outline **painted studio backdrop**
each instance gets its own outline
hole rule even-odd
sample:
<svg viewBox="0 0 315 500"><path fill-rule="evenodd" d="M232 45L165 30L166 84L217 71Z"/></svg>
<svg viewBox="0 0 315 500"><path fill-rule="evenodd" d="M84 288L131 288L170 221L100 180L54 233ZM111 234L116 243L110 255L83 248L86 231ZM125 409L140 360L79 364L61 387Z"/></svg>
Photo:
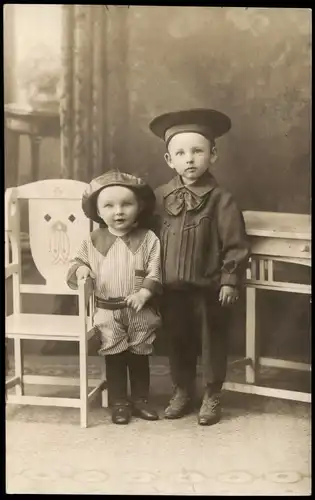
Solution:
<svg viewBox="0 0 315 500"><path fill-rule="evenodd" d="M220 183L233 193L241 209L299 213L310 213L311 11L306 9L275 9L194 7L114 6L6 5L5 45L15 57L5 58L5 102L16 102L26 100L22 77L25 63L43 46L59 73L58 94L60 100L61 126L60 139L47 138L41 146L39 178L67 177L87 181L93 176L114 167L143 176L155 187L169 180L173 175L163 159L164 147L148 130L148 123L157 114L176 109L195 107L215 107L227 113L232 118L232 130L217 143L219 158L213 173ZM270 355L285 354L289 357L309 360L309 298L300 294L258 293L258 323L263 335L263 350ZM13 180L8 139L6 143L6 170L7 184L31 182L30 150L27 138L21 137L17 178ZM235 310L230 335L231 351L237 353L244 347L244 304L240 303ZM157 353L165 353L163 334L157 344ZM307 272L291 266L292 275Z"/></svg>

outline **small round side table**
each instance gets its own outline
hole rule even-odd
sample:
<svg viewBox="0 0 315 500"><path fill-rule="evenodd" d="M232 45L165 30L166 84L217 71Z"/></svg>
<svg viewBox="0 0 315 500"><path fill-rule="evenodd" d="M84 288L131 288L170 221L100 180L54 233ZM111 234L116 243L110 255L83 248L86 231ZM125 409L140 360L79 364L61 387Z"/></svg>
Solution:
<svg viewBox="0 0 315 500"><path fill-rule="evenodd" d="M60 138L60 122L58 110L35 110L26 106L14 103L5 104L5 132L6 136L5 143L5 187L11 187L19 184L19 151L20 135L28 135L31 145L31 163L30 182L34 182L39 179L40 149L40 145L43 138L48 137Z"/></svg>

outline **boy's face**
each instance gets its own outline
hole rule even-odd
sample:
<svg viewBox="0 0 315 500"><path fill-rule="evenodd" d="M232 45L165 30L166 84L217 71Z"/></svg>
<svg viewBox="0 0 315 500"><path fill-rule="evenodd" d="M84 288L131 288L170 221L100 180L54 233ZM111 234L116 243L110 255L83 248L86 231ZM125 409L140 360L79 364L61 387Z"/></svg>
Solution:
<svg viewBox="0 0 315 500"><path fill-rule="evenodd" d="M212 150L210 141L202 135L194 132L185 132L174 135L168 145L168 151L165 155L165 159L168 165L175 170L181 176L184 183L189 184L194 182L207 171L210 166L216 159L216 153Z"/></svg>
<svg viewBox="0 0 315 500"><path fill-rule="evenodd" d="M114 229L114 230L123 232L131 228L138 216L140 211L140 205L134 192L126 187L120 186L110 186L103 189L98 196L97 201L97 209L99 215L107 225L110 228Z"/></svg>

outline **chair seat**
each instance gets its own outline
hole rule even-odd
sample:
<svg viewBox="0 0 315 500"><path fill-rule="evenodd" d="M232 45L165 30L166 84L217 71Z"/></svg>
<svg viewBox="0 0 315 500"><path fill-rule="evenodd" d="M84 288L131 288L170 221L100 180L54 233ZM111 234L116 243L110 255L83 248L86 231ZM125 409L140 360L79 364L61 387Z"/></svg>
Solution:
<svg viewBox="0 0 315 500"><path fill-rule="evenodd" d="M63 340L78 340L83 327L82 318L77 316L42 314L43 315L35 314L18 313L20 314L12 314L6 318L6 337L11 338L18 337L23 339L40 339Z"/></svg>

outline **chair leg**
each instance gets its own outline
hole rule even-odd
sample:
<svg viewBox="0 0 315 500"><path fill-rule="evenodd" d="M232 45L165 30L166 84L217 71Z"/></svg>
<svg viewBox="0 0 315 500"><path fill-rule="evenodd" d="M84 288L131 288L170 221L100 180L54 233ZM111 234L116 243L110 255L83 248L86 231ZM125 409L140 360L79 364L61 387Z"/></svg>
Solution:
<svg viewBox="0 0 315 500"><path fill-rule="evenodd" d="M23 373L24 373L23 364L24 358L23 360L23 355L22 340L18 338L14 338L14 356L15 376L16 376L20 378L20 383L15 386L15 391L17 396L21 396L24 394Z"/></svg>
<svg viewBox="0 0 315 500"><path fill-rule="evenodd" d="M88 364L88 355L87 342L86 338L79 342L80 369L80 399L81 403L80 412L80 424L82 428L86 428L88 425Z"/></svg>
<svg viewBox="0 0 315 500"><path fill-rule="evenodd" d="M103 390L102 391L101 395L102 401L101 403L102 407L103 408L108 408L108 392L107 388ZM102 356L101 363L101 381L105 381L106 379L106 367L104 358Z"/></svg>

